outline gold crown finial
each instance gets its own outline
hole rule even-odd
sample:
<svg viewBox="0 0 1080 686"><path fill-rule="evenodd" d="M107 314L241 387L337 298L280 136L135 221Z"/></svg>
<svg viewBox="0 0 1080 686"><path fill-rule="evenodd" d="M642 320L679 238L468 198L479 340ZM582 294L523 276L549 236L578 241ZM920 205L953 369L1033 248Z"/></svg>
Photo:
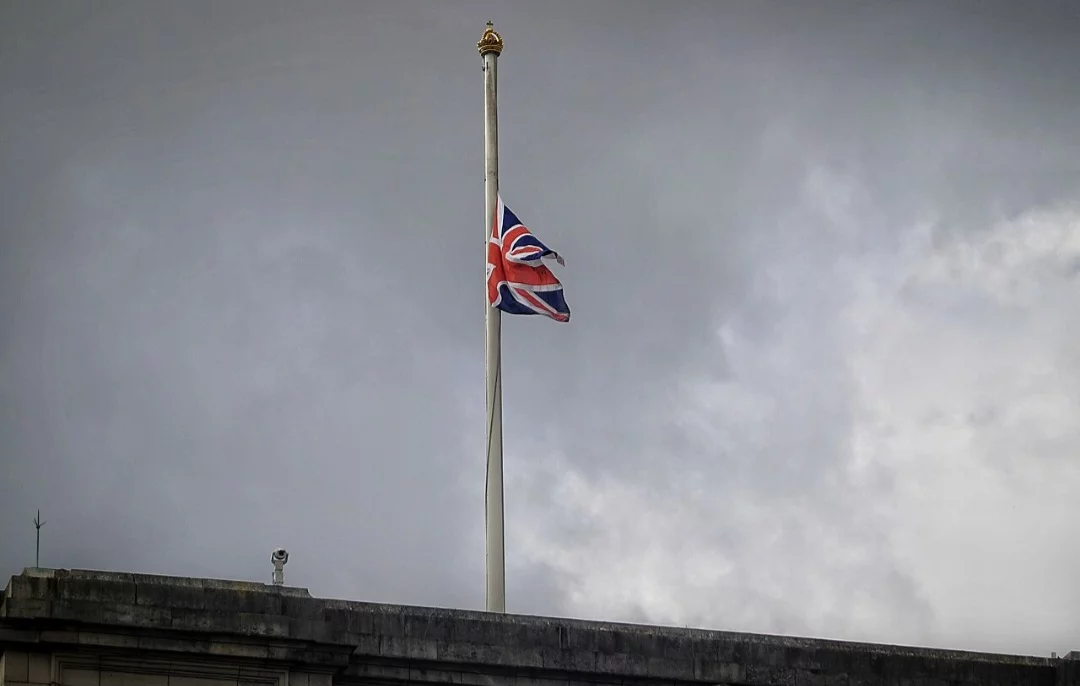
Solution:
<svg viewBox="0 0 1080 686"><path fill-rule="evenodd" d="M504 45L503 40L499 33L494 30L492 21L488 21L487 26L481 39L476 45L481 56L489 52L497 55L501 54Z"/></svg>

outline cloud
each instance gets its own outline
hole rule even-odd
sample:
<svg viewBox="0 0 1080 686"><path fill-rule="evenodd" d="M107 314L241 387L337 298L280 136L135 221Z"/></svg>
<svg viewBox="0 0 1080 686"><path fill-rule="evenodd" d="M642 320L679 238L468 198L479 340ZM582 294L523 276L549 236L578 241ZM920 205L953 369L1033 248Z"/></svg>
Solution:
<svg viewBox="0 0 1080 686"><path fill-rule="evenodd" d="M1070 205L1031 211L973 233L949 234L931 222L900 228L895 249L874 240L880 219L859 180L818 167L804 174L801 203L789 215L791 242L764 265L758 297L745 307L770 309L769 328L745 327L736 315L717 326L712 346L731 371L727 379L684 380L675 402L656 410L684 436L685 454L670 454L657 434L637 447L653 464L646 477L635 469L595 475L564 457L574 446L532 446L511 492L525 501L509 525L517 556L550 566L566 590L565 609L572 614L746 630L1042 653L1066 648L1055 641L1078 630L1074 607L1080 557L1068 543L1080 534L1080 465L1073 454L1080 443L1080 370L1074 344L1080 317L1070 303L1080 295L1074 264L1080 251L1080 212Z"/></svg>
<svg viewBox="0 0 1080 686"><path fill-rule="evenodd" d="M513 610L1047 653L1078 631L1062 608L1075 601L1075 476L1077 348L1075 215L1079 184L1075 12L1018 12L1012 3L982 2L977 13L925 2L904 8L686 3L677 12L641 3L502 3L493 16L480 4L341 3L316 9L237 0L226 7L144 0L74 14L40 3L0 3L2 112L0 177L0 559L10 574L33 558L33 511L44 513L43 563L267 580L269 549L289 547L288 581L332 597L483 607L482 115L477 37L491 17L508 40L500 66L501 185L508 202L568 263L560 272L576 319L568 326L508 317L503 327L509 605Z"/></svg>

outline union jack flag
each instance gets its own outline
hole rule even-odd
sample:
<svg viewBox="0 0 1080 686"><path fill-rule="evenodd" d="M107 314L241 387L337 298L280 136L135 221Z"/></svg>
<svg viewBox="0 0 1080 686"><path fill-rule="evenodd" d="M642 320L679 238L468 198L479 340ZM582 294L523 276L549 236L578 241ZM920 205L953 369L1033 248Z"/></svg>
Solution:
<svg viewBox="0 0 1080 686"><path fill-rule="evenodd" d="M560 282L541 260L546 257L554 258L561 266L565 264L563 258L540 242L504 204L499 196L487 251L487 284L489 304L508 314L543 315L560 322L569 322L570 310L564 299L563 288Z"/></svg>

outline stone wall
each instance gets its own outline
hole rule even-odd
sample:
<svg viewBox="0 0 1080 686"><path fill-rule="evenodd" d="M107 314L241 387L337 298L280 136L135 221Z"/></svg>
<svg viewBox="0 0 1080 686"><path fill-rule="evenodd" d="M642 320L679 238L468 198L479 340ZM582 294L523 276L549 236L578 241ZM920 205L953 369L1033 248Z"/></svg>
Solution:
<svg viewBox="0 0 1080 686"><path fill-rule="evenodd" d="M251 686L308 686L310 675L291 671L287 667L257 666L223 659L203 660L178 657L167 659L133 653L126 655L111 651L90 651L28 652L6 648L3 655L3 685L9 686L237 686L241 683ZM332 679L329 674L316 675L316 683L331 686Z"/></svg>
<svg viewBox="0 0 1080 686"><path fill-rule="evenodd" d="M0 610L0 686L350 686L356 684L459 684L463 686L575 686L610 684L670 686L712 684L759 686L996 686L1080 686L1080 653L1057 659L921 649L796 638L544 618L311 598L307 590L250 583L72 570L28 570L8 583Z"/></svg>

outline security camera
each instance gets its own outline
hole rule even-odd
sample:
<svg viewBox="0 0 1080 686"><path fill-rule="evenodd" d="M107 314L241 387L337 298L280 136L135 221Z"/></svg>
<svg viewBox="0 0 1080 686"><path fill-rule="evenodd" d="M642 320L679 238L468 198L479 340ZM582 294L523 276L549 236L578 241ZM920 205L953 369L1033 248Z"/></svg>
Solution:
<svg viewBox="0 0 1080 686"><path fill-rule="evenodd" d="M278 548L272 551L271 557L271 561L274 567L273 576L273 585L284 585L283 572L284 565L288 562L288 552L283 548Z"/></svg>

